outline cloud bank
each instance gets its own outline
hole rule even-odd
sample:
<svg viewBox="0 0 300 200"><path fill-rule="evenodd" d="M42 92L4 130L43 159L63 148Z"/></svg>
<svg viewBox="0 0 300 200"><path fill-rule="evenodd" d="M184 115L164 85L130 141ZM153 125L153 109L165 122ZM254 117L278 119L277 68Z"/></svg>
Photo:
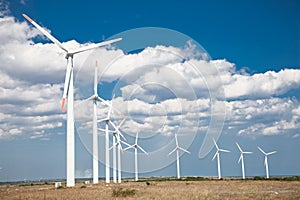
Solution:
<svg viewBox="0 0 300 200"><path fill-rule="evenodd" d="M115 107L128 117L121 130L133 136L138 128L144 132L141 136L145 138L158 134L170 135L177 131L183 133L196 132L204 134L208 129L213 109L219 110L212 107L212 101L217 102L214 106L224 103L226 116L224 126L224 131L241 136L250 136L286 134L296 138L299 133L299 118L300 114L299 99L288 92L300 88L300 69L283 69L277 72L269 71L262 73L251 74L243 73L235 68L235 64L225 60L200 60L191 42L187 41L186 47L179 47L158 45L154 47L148 47L135 54L126 54L121 50L113 47L101 48L89 53L80 54L75 58L76 90L75 98L79 101L90 95L81 90L88 87L90 92L92 89L95 57L100 61L99 77L101 85L116 83L114 91L119 93L113 103ZM47 139L58 133L64 133L65 114L60 112L60 104L64 79L66 61L62 52L53 43L36 43L34 39L44 40L43 36L35 29L24 21L19 21L2 10L0 16L0 64L0 108L0 139L36 138ZM88 120L90 107L86 105L85 115L80 110L76 112L77 120ZM73 40L62 43L70 48L75 48L81 45ZM99 106L100 117L105 115L107 108ZM120 120L121 116L115 115L116 121Z"/></svg>

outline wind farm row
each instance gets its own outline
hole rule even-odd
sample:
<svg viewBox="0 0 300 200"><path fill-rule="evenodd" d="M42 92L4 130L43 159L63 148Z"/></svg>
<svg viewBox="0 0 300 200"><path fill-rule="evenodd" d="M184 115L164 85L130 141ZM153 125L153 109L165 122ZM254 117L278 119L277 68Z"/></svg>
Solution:
<svg viewBox="0 0 300 200"><path fill-rule="evenodd" d="M113 120L111 116L112 111L118 111L113 107L113 103L114 95L111 103L110 103L99 96L97 92L98 62L96 61L95 71L94 78L94 94L86 100L81 101L78 105L87 101L92 100L94 108L93 117L93 183L96 184L98 183L98 140L97 136L99 131L105 132L105 164L106 178L105 176L106 183L110 183L110 169L109 150L113 151L112 156L113 154L112 164L113 162L113 182L116 183L116 182L121 183L121 172L122 174L121 165L121 158L122 152L130 149L134 149L134 167L135 181L138 181L138 149L145 154L148 155L147 151L138 144L139 131L136 134L135 139L135 143L131 145L126 142L127 141L125 137L122 133L120 129L126 118L124 117L122 121L117 125L111 120ZM175 140L175 148L166 156L169 156L176 152L176 156L177 178L180 179L181 178L180 171L180 152L191 154L191 152L184 148L179 145L178 137L177 133L174 134ZM221 167L220 152L228 153L231 151L224 149L220 148L213 137L213 142L216 149L216 152L211 160L215 160L217 157L217 164L218 178L221 179ZM240 145L236 141L236 145L240 153L240 156L237 163L241 163L242 177L245 180L245 173L244 154L253 154L253 152L247 151L243 151ZM108 107L107 117L99 120L97 120L97 103L98 101ZM258 150L265 156L264 162L266 174L266 178L269 178L268 156L277 152L275 151L266 153L262 148L258 146ZM98 123L102 123L105 122L105 129L98 128ZM109 147L109 137L110 133L112 136L112 145L113 146ZM118 154L116 156L116 146L118 150ZM128 146L125 148L122 147L122 144ZM116 162L116 157L118 157L118 162ZM118 165L118 174L116 171ZM112 128L113 130L108 129Z"/></svg>
<svg viewBox="0 0 300 200"><path fill-rule="evenodd" d="M128 144L124 135L120 129L126 118L124 117L122 121L118 124L115 123L112 116L112 112L121 112L113 107L113 103L114 95L111 101L104 100L98 93L98 62L96 61L94 76L93 93L90 97L81 101L78 105L84 103L92 103L93 107L93 113L91 113L92 121L85 124L86 125L92 125L92 152L93 174L93 184L99 184L99 179L98 132L101 131L105 133L105 145L104 149L105 155L105 182L110 183L111 176L110 172L112 168L113 183L121 183L122 177L122 171L121 160L122 152L130 149L134 149L134 167L135 181L138 181L138 151L140 151L147 155L148 153L145 149L138 144L139 132L136 133L134 144ZM114 43L123 39L119 38L90 45L80 47L74 50L69 50L59 41L47 31L26 15L22 14L26 19L46 36L50 40L65 52L65 58L67 59L67 63L64 87L62 101L62 109L67 115L67 125L66 136L67 140L66 144L67 148L66 153L66 169L67 179L66 186L71 187L75 186L75 164L74 123L74 99L73 58L76 54ZM180 152L191 154L191 152L179 145L178 136L175 132L175 148L166 155L167 157L176 152L177 178L180 178ZM219 148L217 141L213 140L216 150L216 152L211 160L217 159L218 178L221 179L221 166L220 153L222 152L227 153L231 151ZM240 152L238 163L241 163L242 173L243 180L245 178L244 154L253 154L253 152L243 151L240 145L236 143L237 147ZM262 148L258 147L259 151L263 153L265 157L264 163L266 171L266 177L269 178L268 156L277 152L275 151L266 153ZM106 118L98 119L97 107L99 103L107 107ZM104 124L104 129L98 127L99 122ZM110 149L112 152L112 167L110 166L111 159L110 156ZM67 109L64 107L67 99ZM110 140L112 140L112 146L110 146Z"/></svg>

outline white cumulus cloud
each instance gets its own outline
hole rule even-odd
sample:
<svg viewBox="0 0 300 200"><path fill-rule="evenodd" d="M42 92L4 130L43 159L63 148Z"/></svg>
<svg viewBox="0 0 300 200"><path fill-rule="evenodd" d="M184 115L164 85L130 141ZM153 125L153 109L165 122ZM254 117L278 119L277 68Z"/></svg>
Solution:
<svg viewBox="0 0 300 200"><path fill-rule="evenodd" d="M140 129L149 134L158 133L169 135L180 128L182 132L198 131L204 133L208 129L212 115L222 116L226 114L225 127L235 134L244 135L269 135L291 133L297 136L296 130L299 129L299 101L290 97L278 97L300 87L300 69L283 69L277 72L269 71L250 75L236 70L235 64L225 60L207 60L209 56L199 53L191 41L187 41L185 47L179 47L158 45L154 47L148 47L138 53L126 55L123 51L112 46L76 55L74 59L75 67L75 74L76 100L80 101L86 94L83 88L90 87L88 91L92 91L95 61L99 61L99 82L104 86L113 82L117 82L114 89L120 93L113 101L115 108L128 117L122 128L131 134ZM35 43L33 39L37 37L43 38L40 32L26 22L17 20L2 10L0 14L0 77L0 139L11 139L21 137L25 137L33 139L44 138L54 130L64 131L65 113L61 113L60 107L66 64L64 53L53 43ZM79 107L76 112L77 120L87 121L91 116L92 109L91 105ZM69 49L77 48L81 45L74 40L62 43ZM99 117L104 117L108 109L103 106L99 106ZM115 115L117 121L123 117ZM198 59L203 56L207 59Z"/></svg>

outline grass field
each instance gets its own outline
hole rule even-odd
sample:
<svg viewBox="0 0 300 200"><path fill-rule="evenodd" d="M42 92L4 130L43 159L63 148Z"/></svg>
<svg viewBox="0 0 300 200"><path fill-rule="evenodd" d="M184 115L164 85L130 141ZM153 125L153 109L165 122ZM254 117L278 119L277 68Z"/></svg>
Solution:
<svg viewBox="0 0 300 200"><path fill-rule="evenodd" d="M192 180L188 179L183 181L169 180L150 180L135 182L129 181L119 184L113 184L113 183L106 185L103 181L96 185L89 184L77 183L75 187L69 188L64 187L57 189L54 188L54 184L50 183L46 184L36 183L32 184L12 185L0 185L0 199L192 199L273 199L293 199L300 200L300 181L274 180L200 180Z"/></svg>

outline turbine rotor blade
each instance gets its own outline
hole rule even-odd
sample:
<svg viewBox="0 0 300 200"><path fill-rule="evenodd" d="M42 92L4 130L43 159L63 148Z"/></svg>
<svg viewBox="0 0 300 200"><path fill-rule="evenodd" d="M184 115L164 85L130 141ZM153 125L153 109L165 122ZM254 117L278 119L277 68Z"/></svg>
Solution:
<svg viewBox="0 0 300 200"><path fill-rule="evenodd" d="M120 128L126 119L125 117L118 125L115 125L116 127L114 131L111 131L118 134L126 141L126 139L124 135L119 131L120 132L116 131L121 129Z"/></svg>
<svg viewBox="0 0 300 200"><path fill-rule="evenodd" d="M112 109L112 105L110 105L108 113L108 115L107 115L110 120L110 117Z"/></svg>
<svg viewBox="0 0 300 200"><path fill-rule="evenodd" d="M229 153L231 151L223 149L219 149L219 151Z"/></svg>
<svg viewBox="0 0 300 200"><path fill-rule="evenodd" d="M70 63L69 62L73 62L68 60L68 64L67 66L65 78L64 88L63 92L62 107L62 111L65 111L65 103L67 96L69 88L71 75L72 71L72 64Z"/></svg>
<svg viewBox="0 0 300 200"><path fill-rule="evenodd" d="M177 147L171 151L168 155L169 156L177 150Z"/></svg>
<svg viewBox="0 0 300 200"><path fill-rule="evenodd" d="M59 47L63 50L68 53L68 50L63 46L61 42L60 42L47 31L39 25L29 17L25 14L22 14L25 19L26 19L32 24L41 32L49 39Z"/></svg>
<svg viewBox="0 0 300 200"><path fill-rule="evenodd" d="M175 135L175 141L177 148L179 145L178 144L178 140L176 132Z"/></svg>
<svg viewBox="0 0 300 200"><path fill-rule="evenodd" d="M278 151L273 151L271 152L265 154L267 155L271 155L276 153Z"/></svg>
<svg viewBox="0 0 300 200"><path fill-rule="evenodd" d="M97 91L98 79L97 81L98 77L98 61L96 60L95 70L94 79L94 95L97 95Z"/></svg>
<svg viewBox="0 0 300 200"><path fill-rule="evenodd" d="M109 107L112 105L108 102L110 101L105 100L97 95L97 100L99 101L103 104ZM120 114L121 113L122 114L118 109L114 108L112 108L114 112L116 111ZM111 100L113 100L115 95L113 95L113 99ZM124 115L123 116L124 118Z"/></svg>
<svg viewBox="0 0 300 200"><path fill-rule="evenodd" d="M93 122L91 121L87 121L89 122L83 122L82 125L86 125L89 126L93 124Z"/></svg>
<svg viewBox="0 0 300 200"><path fill-rule="evenodd" d="M111 113L113 105L113 101L115 96L115 94L114 94L110 104L108 114L108 118L110 118Z"/></svg>
<svg viewBox="0 0 300 200"><path fill-rule="evenodd" d="M134 145L131 145L131 146L124 148L124 152L125 151L129 149L134 148Z"/></svg>
<svg viewBox="0 0 300 200"><path fill-rule="evenodd" d="M258 145L257 147L265 156L266 154Z"/></svg>
<svg viewBox="0 0 300 200"><path fill-rule="evenodd" d="M97 95L97 100L101 102L103 104L107 106L110 106L110 104L105 100L98 96Z"/></svg>
<svg viewBox="0 0 300 200"><path fill-rule="evenodd" d="M238 162L239 164L243 156L243 154L240 154L240 156Z"/></svg>
<svg viewBox="0 0 300 200"><path fill-rule="evenodd" d="M216 151L216 152L213 157L212 160L216 159L215 158L219 153L219 151Z"/></svg>
<svg viewBox="0 0 300 200"><path fill-rule="evenodd" d="M103 132L107 131L106 130L107 129L100 128L96 129ZM114 133L114 131L110 130L108 130L109 133Z"/></svg>
<svg viewBox="0 0 300 200"><path fill-rule="evenodd" d="M136 144L137 148L138 148L147 155L149 154L141 147L142 146L137 145Z"/></svg>
<svg viewBox="0 0 300 200"><path fill-rule="evenodd" d="M117 131L120 136L126 141L127 141L126 137L119 131L119 128L118 131Z"/></svg>
<svg viewBox="0 0 300 200"><path fill-rule="evenodd" d="M107 45L112 43L117 42L121 40L122 40L122 38L119 38L111 40L98 43L85 46L81 47L80 47L77 49L70 51L69 53L73 55L81 52L90 50L96 48Z"/></svg>
<svg viewBox="0 0 300 200"><path fill-rule="evenodd" d="M119 124L117 127L119 130L120 128L123 124L125 122L126 118L123 118L123 119Z"/></svg>
<svg viewBox="0 0 300 200"><path fill-rule="evenodd" d="M121 143L120 137L117 136L119 135L115 135L115 136L117 140L117 142L116 142L120 147L121 151L124 151Z"/></svg>
<svg viewBox="0 0 300 200"><path fill-rule="evenodd" d="M135 141L136 146L138 141L138 136L139 132L137 130Z"/></svg>
<svg viewBox="0 0 300 200"><path fill-rule="evenodd" d="M112 145L109 149L110 151L113 147L117 146L118 143L116 143Z"/></svg>
<svg viewBox="0 0 300 200"><path fill-rule="evenodd" d="M68 110L65 109L65 105L66 97L63 97L62 100L62 112L66 112Z"/></svg>
<svg viewBox="0 0 300 200"><path fill-rule="evenodd" d="M125 144L128 148L130 145L128 143L121 140L120 139L120 143ZM125 151L125 150L124 149L124 151Z"/></svg>
<svg viewBox="0 0 300 200"><path fill-rule="evenodd" d="M122 138L126 141L127 141L123 134L122 134L113 122L109 121L109 122L113 127L119 136L120 134Z"/></svg>
<svg viewBox="0 0 300 200"><path fill-rule="evenodd" d="M218 151L219 149L219 148L214 138L213 139L214 144L217 149Z"/></svg>
<svg viewBox="0 0 300 200"><path fill-rule="evenodd" d="M178 147L178 149L179 149L189 154L191 153L187 150L181 147Z"/></svg>
<svg viewBox="0 0 300 200"><path fill-rule="evenodd" d="M89 98L82 100L77 104L76 103L76 107L88 101L90 101L94 99L94 96L90 96Z"/></svg>
<svg viewBox="0 0 300 200"><path fill-rule="evenodd" d="M104 118L104 119L97 120L98 123L109 121L109 119L108 118Z"/></svg>
<svg viewBox="0 0 300 200"><path fill-rule="evenodd" d="M241 148L237 142L236 143L236 144L238 148L240 151L241 152L243 152Z"/></svg>

